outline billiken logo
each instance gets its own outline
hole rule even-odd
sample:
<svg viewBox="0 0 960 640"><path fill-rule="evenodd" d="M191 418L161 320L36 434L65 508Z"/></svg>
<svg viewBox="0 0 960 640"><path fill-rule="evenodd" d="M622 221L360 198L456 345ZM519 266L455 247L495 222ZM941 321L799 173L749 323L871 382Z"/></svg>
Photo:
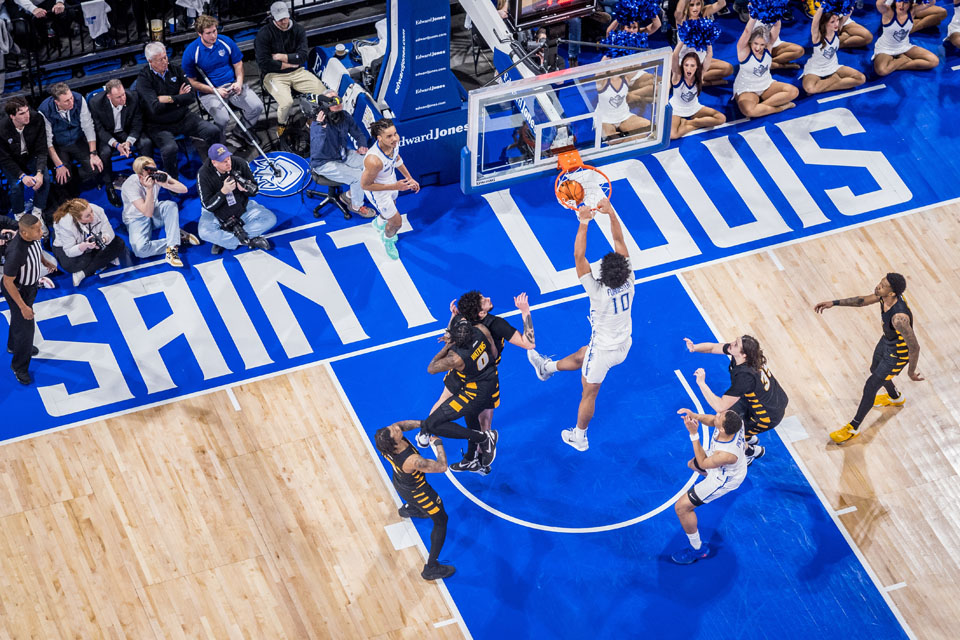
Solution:
<svg viewBox="0 0 960 640"><path fill-rule="evenodd" d="M266 196L279 197L290 195L296 193L309 173L309 166L305 158L287 152L277 152L269 154L273 166L262 156L251 162L250 166L259 187L259 193Z"/></svg>

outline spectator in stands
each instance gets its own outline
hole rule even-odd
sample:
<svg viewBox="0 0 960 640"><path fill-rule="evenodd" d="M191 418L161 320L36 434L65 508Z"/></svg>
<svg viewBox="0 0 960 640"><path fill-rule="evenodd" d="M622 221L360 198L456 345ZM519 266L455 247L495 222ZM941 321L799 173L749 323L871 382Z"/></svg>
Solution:
<svg viewBox="0 0 960 640"><path fill-rule="evenodd" d="M153 156L153 144L149 137L143 134L143 119L138 97L135 92L128 93L119 79L111 79L104 85L104 91L95 94L89 101L89 107L95 126L99 147L98 154L103 165L104 182L112 186L114 179L112 160L113 151L116 150L122 157L127 158L133 155L135 144L141 155Z"/></svg>
<svg viewBox="0 0 960 640"><path fill-rule="evenodd" d="M29 107L24 97L16 96L6 101L4 108L7 117L0 121L0 167L7 181L12 213L18 217L25 212L25 188L29 187L34 191L32 213L40 219L47 202L50 186L47 174L47 134L44 119Z"/></svg>
<svg viewBox="0 0 960 640"><path fill-rule="evenodd" d="M212 254L220 254L224 248L232 250L243 244L251 248L270 249L273 245L261 235L276 225L276 217L272 212L251 198L257 191L257 183L247 163L241 159L233 160L231 152L222 144L216 144L210 147L207 160L200 169L197 178L197 185L201 203L201 216L199 222L199 235L201 239L213 244Z"/></svg>
<svg viewBox="0 0 960 640"><path fill-rule="evenodd" d="M63 269L73 274L73 285L78 286L85 277L91 276L111 263L119 264L118 256L124 251L124 243L115 233L103 209L80 198L67 199L54 213L54 235L53 248L54 254Z"/></svg>
<svg viewBox="0 0 960 640"><path fill-rule="evenodd" d="M341 201L352 211L365 218L373 218L377 213L363 204L364 195L361 183L368 138L352 116L343 111L343 106L335 92L331 91L319 98L322 107L310 129L310 166L315 173L331 180L349 185L349 197L345 194L341 194Z"/></svg>
<svg viewBox="0 0 960 640"><path fill-rule="evenodd" d="M122 219L127 228L132 251L139 259L164 254L167 263L178 268L184 266L179 256L179 246L183 244L200 245L198 237L180 228L178 205L170 200L158 201L161 187L173 193L182 194L187 193L187 187L177 180L158 170L153 158L141 156L135 159L132 166L134 173L125 180L121 189L123 204ZM153 231L162 228L165 232L165 239L152 239Z"/></svg>
<svg viewBox="0 0 960 640"><path fill-rule="evenodd" d="M76 2L65 3L64 0L39 0L35 2L28 0L12 0L22 12L11 11L11 19L22 15L23 21L13 20L14 41L24 50L35 51L38 47L38 38L52 38L69 37L73 35L74 24L78 24L79 10Z"/></svg>
<svg viewBox="0 0 960 640"><path fill-rule="evenodd" d="M277 137L283 135L288 119L288 114L293 102L291 90L309 94L322 94L327 90L324 84L311 72L304 67L308 52L306 33L302 26L292 21L286 2L278 1L270 6L271 21L258 31L255 42L256 60L263 78L263 86L277 102Z"/></svg>
<svg viewBox="0 0 960 640"><path fill-rule="evenodd" d="M242 53L234 41L228 37L218 35L218 21L211 16L201 15L194 25L199 37L189 44L184 51L182 59L184 72L189 82L200 96L200 102L226 136L231 134L236 126L223 102L215 95L214 90L226 101L239 109L247 124L252 126L259 120L264 111L264 104L256 93L244 85L244 75ZM207 78L215 89L206 83Z"/></svg>
<svg viewBox="0 0 960 640"><path fill-rule="evenodd" d="M164 45L158 42L151 42L145 46L145 56L149 64L140 70L137 82L137 89L144 112L144 126L153 143L159 147L164 171L177 180L179 176L177 160L178 150L176 136L181 135L193 138L201 157L205 156L210 145L222 141L222 131L216 125L201 118L188 108L195 100L192 88L179 67L170 65Z"/></svg>
<svg viewBox="0 0 960 640"><path fill-rule="evenodd" d="M95 184L103 184L103 165L98 153L95 128L89 108L84 98L71 90L66 83L60 82L49 86L50 96L40 104L39 111L47 123L47 140L48 152L54 165L56 181L60 184L71 183L74 194ZM119 207L121 203L119 196L112 184L108 183L106 187L108 199L111 205ZM74 163L76 164L76 181L73 173Z"/></svg>

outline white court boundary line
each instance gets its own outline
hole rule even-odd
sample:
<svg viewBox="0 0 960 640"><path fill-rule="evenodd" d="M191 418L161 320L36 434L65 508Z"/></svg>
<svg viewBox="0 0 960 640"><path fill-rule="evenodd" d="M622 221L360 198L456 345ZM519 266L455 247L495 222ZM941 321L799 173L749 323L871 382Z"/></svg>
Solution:
<svg viewBox="0 0 960 640"><path fill-rule="evenodd" d="M265 380L282 375L397 346L428 337L440 335L445 329L438 329L432 331L300 365L226 383L213 387L105 414L0 441L0 446L58 432L96 422L205 395L233 386ZM637 284L652 281L741 258L825 237L875 224L900 218L960 202L960 196L928 205L891 214L807 236L795 238L778 243L659 273L636 280ZM531 311L554 306L570 301L588 297L584 291L561 298L531 306ZM518 309L499 315L509 317L519 314Z"/></svg>
<svg viewBox="0 0 960 640"><path fill-rule="evenodd" d="M363 443L364 448L371 458L379 475L398 509L403 504L384 468L379 455L375 450L360 421L344 389L329 362L324 362L324 367L332 382L341 401L349 414L352 423L356 429ZM435 627L448 625L456 622L467 639L471 640L472 636L464 620L443 579L432 581L439 589L444 600L454 615L453 619L439 622L434 624ZM427 560L429 553L418 531L416 537L422 557Z"/></svg>
<svg viewBox="0 0 960 640"><path fill-rule="evenodd" d="M697 479L699 474L693 472L682 488L667 501L658 507L644 514L621 522L590 527L564 527L538 524L506 514L482 501L463 486L456 477L454 473L448 469L445 474L451 483L469 500L482 509L499 518L517 525L532 529L555 533L564 533L579 534L605 532L628 527L654 517L674 504L694 483ZM698 413L703 413L703 409L698 399L679 370L674 370L681 384L689 395ZM704 449L708 447L710 435L708 429L704 426L703 445Z"/></svg>
<svg viewBox="0 0 960 640"><path fill-rule="evenodd" d="M822 98L817 100L818 104L822 104L851 97L857 95L873 92L874 91L886 89L886 84L880 84L874 86L860 89L828 97Z"/></svg>
<svg viewBox="0 0 960 640"><path fill-rule="evenodd" d="M848 544L867 574L908 637L916 640L916 636L904 618L897 605L893 602L888 593L889 588L882 585L877 575L833 508L828 502L825 496L802 459L798 454L791 443L780 437L781 441L828 514ZM705 311L699 300L690 288L681 274L677 274L677 278L713 335L718 341L722 340L715 325ZM900 582L892 587L900 588Z"/></svg>

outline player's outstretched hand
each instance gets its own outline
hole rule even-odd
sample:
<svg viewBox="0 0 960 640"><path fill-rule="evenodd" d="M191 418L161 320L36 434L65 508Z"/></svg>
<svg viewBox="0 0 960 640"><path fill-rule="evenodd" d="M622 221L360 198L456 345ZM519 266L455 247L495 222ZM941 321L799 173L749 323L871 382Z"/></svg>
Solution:
<svg viewBox="0 0 960 640"><path fill-rule="evenodd" d="M454 300L451 300L449 308L452 315L452 316L458 314L457 299L452 299Z"/></svg>
<svg viewBox="0 0 960 640"><path fill-rule="evenodd" d="M823 301L825 302L820 302L815 305L814 311L822 314L824 310L828 309L834 306L832 301Z"/></svg>
<svg viewBox="0 0 960 640"><path fill-rule="evenodd" d="M908 375L911 380L916 381L924 381L925 379L919 372L915 371L908 371Z"/></svg>
<svg viewBox="0 0 960 640"><path fill-rule="evenodd" d="M696 379L699 384L703 384L705 380L705 370L702 368L698 368L694 373Z"/></svg>
<svg viewBox="0 0 960 640"><path fill-rule="evenodd" d="M595 212L591 208L584 204L581 204L577 210L577 214L578 218L581 223L587 223L595 217Z"/></svg>
<svg viewBox="0 0 960 640"><path fill-rule="evenodd" d="M431 444L433 444L439 446L443 444L441 438L435 435L430 435L430 440Z"/></svg>
<svg viewBox="0 0 960 640"><path fill-rule="evenodd" d="M522 292L513 299L518 310L520 310L523 315L530 314L530 308L527 295L525 292Z"/></svg>
<svg viewBox="0 0 960 640"><path fill-rule="evenodd" d="M677 413L685 420L688 415L697 415L690 409L684 408L680 408Z"/></svg>
<svg viewBox="0 0 960 640"><path fill-rule="evenodd" d="M684 337L683 339L689 352L694 352L695 350L695 345L691 339Z"/></svg>
<svg viewBox="0 0 960 640"><path fill-rule="evenodd" d="M684 416L683 418L684 424L686 428L691 435L695 435L699 433L699 422L696 417L696 415L691 413Z"/></svg>

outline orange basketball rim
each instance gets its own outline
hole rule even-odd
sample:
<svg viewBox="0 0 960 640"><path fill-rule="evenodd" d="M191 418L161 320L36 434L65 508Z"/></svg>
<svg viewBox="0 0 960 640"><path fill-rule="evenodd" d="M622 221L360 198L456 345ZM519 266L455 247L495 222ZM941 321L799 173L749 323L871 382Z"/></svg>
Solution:
<svg viewBox="0 0 960 640"><path fill-rule="evenodd" d="M600 202L605 198L609 199L612 193L612 186L610 180L602 171L595 167L583 164L579 153L575 150L560 153L558 160L558 168L560 172L555 181L555 191L558 202L564 207L576 211L581 204L567 197L564 192L568 190L562 188L565 182L572 180L578 182L584 189L585 197L583 202L592 211L596 211Z"/></svg>

